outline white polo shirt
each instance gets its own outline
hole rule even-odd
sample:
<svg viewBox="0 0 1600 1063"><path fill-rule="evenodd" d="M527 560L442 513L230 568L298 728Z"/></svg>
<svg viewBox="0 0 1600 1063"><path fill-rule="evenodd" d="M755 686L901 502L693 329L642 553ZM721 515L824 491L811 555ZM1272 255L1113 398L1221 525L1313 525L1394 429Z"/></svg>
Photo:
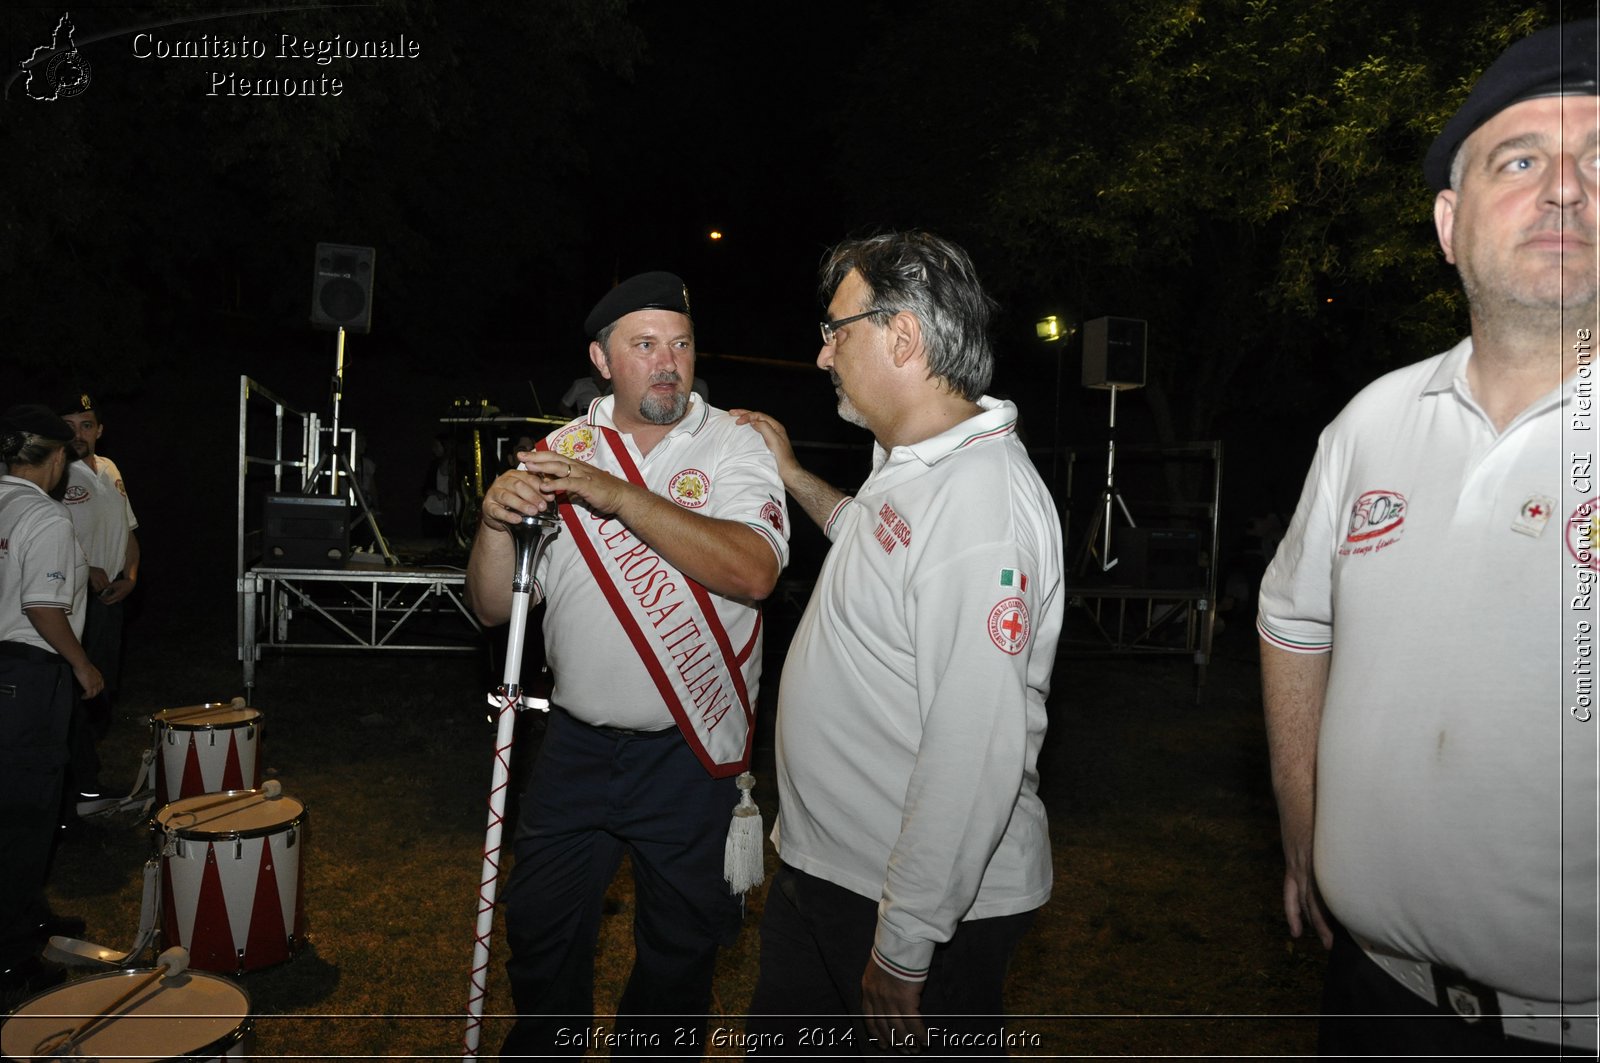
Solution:
<svg viewBox="0 0 1600 1063"><path fill-rule="evenodd" d="M65 508L30 481L10 475L0 476L0 641L20 642L54 652L23 612L24 608L42 606L66 610L74 635L82 637L88 583L86 558L76 539Z"/></svg>
<svg viewBox="0 0 1600 1063"><path fill-rule="evenodd" d="M1261 586L1259 631L1287 651L1332 653L1318 748L1314 863L1317 883L1333 912L1360 940L1400 955L1449 966L1500 990L1545 1001L1595 1000L1597 721L1592 718L1597 557L1593 459L1598 449L1590 369L1539 400L1499 434L1472 398L1465 377L1471 340L1439 356L1389 374L1362 391L1323 433L1297 512Z"/></svg>
<svg viewBox="0 0 1600 1063"><path fill-rule="evenodd" d="M1018 437L1014 404L983 398L983 413L925 442L875 454L873 471L856 495L840 504L825 529L833 543L789 651L781 684L776 733L781 813L772 837L785 863L880 902L876 949L888 966L912 975L928 967L936 943L948 940L961 920L1021 913L1041 906L1051 894L1051 864L1046 812L1037 795L1037 757L1047 726L1045 703L1063 614L1061 532L1055 506Z"/></svg>
<svg viewBox="0 0 1600 1063"><path fill-rule="evenodd" d="M676 724L657 687L601 591L568 530L562 530L544 554L536 577L547 607L543 626L547 658L555 678L552 701L590 724L651 730ZM773 457L756 430L691 394L686 416L645 456L626 433L621 437L650 490L700 515L744 523L768 541L782 567L788 561L788 525L784 491ZM761 660L757 604L711 594L710 598L736 652L750 646L741 669L752 707L757 699ZM614 395L593 402L588 413L546 437L552 448L559 450L563 436L588 432L591 440L599 427L613 428Z"/></svg>
<svg viewBox="0 0 1600 1063"><path fill-rule="evenodd" d="M129 535L138 525L125 492L120 472L110 459L96 456L97 468L91 470L85 461L75 461L68 464L69 483L64 498L75 531L89 559L89 566L102 569L113 580L122 572L125 562Z"/></svg>

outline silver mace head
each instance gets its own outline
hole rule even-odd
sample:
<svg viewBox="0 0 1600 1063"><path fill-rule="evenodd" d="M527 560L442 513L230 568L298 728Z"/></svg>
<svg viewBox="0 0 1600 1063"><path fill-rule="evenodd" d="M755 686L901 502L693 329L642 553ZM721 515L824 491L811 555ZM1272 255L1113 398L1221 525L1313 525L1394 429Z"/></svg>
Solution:
<svg viewBox="0 0 1600 1063"><path fill-rule="evenodd" d="M561 521L555 505L536 515L523 516L520 521L509 525L514 547L516 564L513 580L513 593L529 593L533 586L534 574L545 547L561 532Z"/></svg>

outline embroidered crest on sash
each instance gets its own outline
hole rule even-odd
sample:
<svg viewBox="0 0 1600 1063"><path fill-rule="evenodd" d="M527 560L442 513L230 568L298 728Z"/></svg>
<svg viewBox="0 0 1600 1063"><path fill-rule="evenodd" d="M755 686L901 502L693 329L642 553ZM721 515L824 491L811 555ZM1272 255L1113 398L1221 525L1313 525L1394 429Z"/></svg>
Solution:
<svg viewBox="0 0 1600 1063"><path fill-rule="evenodd" d="M586 423L579 422L562 429L550 440L550 449L566 458L589 462L593 460L596 443L595 429Z"/></svg>

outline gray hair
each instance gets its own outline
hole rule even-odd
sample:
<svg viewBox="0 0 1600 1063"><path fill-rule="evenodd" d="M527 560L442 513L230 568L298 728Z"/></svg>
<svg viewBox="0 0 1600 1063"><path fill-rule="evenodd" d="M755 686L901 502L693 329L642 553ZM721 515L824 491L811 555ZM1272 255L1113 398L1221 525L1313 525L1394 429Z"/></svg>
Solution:
<svg viewBox="0 0 1600 1063"><path fill-rule="evenodd" d="M820 292L825 304L852 270L858 272L869 289L869 305L893 312L911 311L922 325L930 376L943 380L952 391L973 402L985 393L993 376L994 356L987 328L996 303L983 291L969 256L959 246L923 230L882 234L841 243L825 257L820 273Z"/></svg>
<svg viewBox="0 0 1600 1063"><path fill-rule="evenodd" d="M1459 194L1465 170L1465 153L1464 146L1458 147L1452 159L1449 171L1449 188Z"/></svg>

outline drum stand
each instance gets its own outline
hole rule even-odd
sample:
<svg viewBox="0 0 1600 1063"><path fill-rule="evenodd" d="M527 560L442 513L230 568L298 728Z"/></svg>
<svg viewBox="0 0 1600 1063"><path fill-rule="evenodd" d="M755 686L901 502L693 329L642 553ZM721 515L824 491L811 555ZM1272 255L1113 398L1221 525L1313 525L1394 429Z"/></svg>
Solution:
<svg viewBox="0 0 1600 1063"><path fill-rule="evenodd" d="M471 975L467 1025L463 1043L463 1058L476 1060L481 1035L483 1006L486 997L490 939L497 888L506 792L510 775L509 766L517 708L549 709L549 699L526 696L520 688L520 668L535 571L543 552L562 530L557 510L553 504L543 512L510 526L515 552L510 618L502 684L488 698L489 704L498 708L497 731Z"/></svg>

